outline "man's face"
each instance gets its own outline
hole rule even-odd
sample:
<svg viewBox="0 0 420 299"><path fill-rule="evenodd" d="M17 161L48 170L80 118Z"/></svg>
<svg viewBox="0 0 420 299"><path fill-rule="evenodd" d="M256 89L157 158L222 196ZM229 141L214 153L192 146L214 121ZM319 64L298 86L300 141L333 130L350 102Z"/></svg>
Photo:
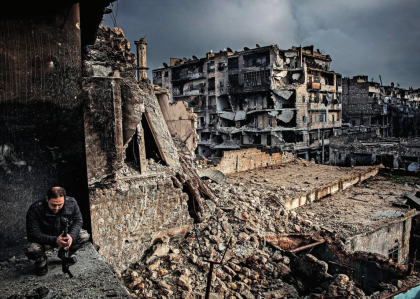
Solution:
<svg viewBox="0 0 420 299"><path fill-rule="evenodd" d="M65 197L59 197L57 198L51 198L47 200L48 204L48 205L50 209L53 213L58 213L62 208L64 204L65 199L63 198Z"/></svg>

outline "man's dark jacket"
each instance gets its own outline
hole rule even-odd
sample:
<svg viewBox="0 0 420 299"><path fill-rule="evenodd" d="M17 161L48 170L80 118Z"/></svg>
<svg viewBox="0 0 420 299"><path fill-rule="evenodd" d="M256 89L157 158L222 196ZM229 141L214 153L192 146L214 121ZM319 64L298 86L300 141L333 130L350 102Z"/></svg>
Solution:
<svg viewBox="0 0 420 299"><path fill-rule="evenodd" d="M69 228L68 233L72 238L74 244L78 237L80 230L82 227L83 222L79 207L75 199L71 197L65 197L65 202L62 209L57 213L53 213L49 208L46 199L41 200L34 203L29 208L26 218L27 237L29 242L54 246L57 245L56 240L64 230L64 218L68 219Z"/></svg>

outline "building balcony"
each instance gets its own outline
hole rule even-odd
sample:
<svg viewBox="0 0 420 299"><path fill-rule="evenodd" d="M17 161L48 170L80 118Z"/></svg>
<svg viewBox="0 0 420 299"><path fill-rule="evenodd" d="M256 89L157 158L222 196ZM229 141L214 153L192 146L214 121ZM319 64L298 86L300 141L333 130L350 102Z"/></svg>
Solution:
<svg viewBox="0 0 420 299"><path fill-rule="evenodd" d="M172 81L178 81L189 80L193 80L202 78L206 78L205 77L203 72L188 72L187 74L179 75L178 76L174 75L173 76Z"/></svg>
<svg viewBox="0 0 420 299"><path fill-rule="evenodd" d="M317 82L308 82L307 86L308 90L321 90L321 83Z"/></svg>

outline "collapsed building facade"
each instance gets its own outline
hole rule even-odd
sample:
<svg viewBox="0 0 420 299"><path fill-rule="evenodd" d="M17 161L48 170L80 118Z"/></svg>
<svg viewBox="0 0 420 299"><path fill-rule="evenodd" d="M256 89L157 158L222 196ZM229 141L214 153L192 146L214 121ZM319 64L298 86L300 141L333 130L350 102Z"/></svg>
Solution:
<svg viewBox="0 0 420 299"><path fill-rule="evenodd" d="M368 139L374 137L407 137L413 135L418 135L419 123L419 109L420 103L419 90L408 89L404 89L391 83L391 86L383 86L380 83L368 80L368 76L355 76L352 78L343 78L343 128L346 134L357 134L358 139Z"/></svg>
<svg viewBox="0 0 420 299"><path fill-rule="evenodd" d="M329 164L348 166L381 164L393 168L407 168L412 163L419 163L419 149L420 143L417 137L419 131L420 115L420 104L419 91L411 88L407 90L394 85L384 86L377 82L369 81L367 76L355 76L354 78L343 78L343 123L341 136L335 137L330 140Z"/></svg>
<svg viewBox="0 0 420 299"><path fill-rule="evenodd" d="M312 47L294 47L288 50L281 50L276 45L261 47L257 46L253 49L246 48L239 52L230 49L214 53L207 53L205 58L181 59L171 58L170 65L153 71L153 83L169 90L172 102L184 101L197 113L198 154L208 157L221 157L223 151L252 147L269 147L287 150L307 159L314 158L319 162L323 161L322 148L328 145L329 136L338 135L341 125L341 75L330 70L331 58Z"/></svg>

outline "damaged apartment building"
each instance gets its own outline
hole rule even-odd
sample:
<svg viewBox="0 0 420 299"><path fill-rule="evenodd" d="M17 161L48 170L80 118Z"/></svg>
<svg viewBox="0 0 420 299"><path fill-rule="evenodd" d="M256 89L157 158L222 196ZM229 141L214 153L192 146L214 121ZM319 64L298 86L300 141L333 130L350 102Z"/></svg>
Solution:
<svg viewBox="0 0 420 299"><path fill-rule="evenodd" d="M407 137L411 135L417 135L419 126L419 114L417 109L420 105L419 89L415 90L411 88L405 89L398 86L393 83L389 86L384 86L378 82L374 82L373 77L370 82L367 76L355 76L352 78L343 78L343 130L348 131L351 136L357 134L358 139L367 139L377 137L387 138L388 137Z"/></svg>
<svg viewBox="0 0 420 299"><path fill-rule="evenodd" d="M171 58L170 65L153 71L153 83L170 91L172 105L183 100L198 116L197 133L199 137L197 153L206 157L221 157L223 151L255 147L265 147L276 148L292 152L297 156L307 159L314 159L321 164L327 158L328 152L323 150L328 146L330 136L340 133L342 113L341 96L341 75L330 70L331 58L312 46L306 47L293 47L287 50L281 50L275 45L262 47L258 45L253 50L245 47L243 51L233 51L229 48L218 53L208 52L204 58L181 59Z"/></svg>
<svg viewBox="0 0 420 299"><path fill-rule="evenodd" d="M413 163L418 163L419 150L420 144L418 138L413 137L418 135L420 119L420 105L419 89L415 90L412 88L404 89L393 83L389 86L385 86L365 76L355 76L351 78L343 78L343 115L342 134L330 140L329 164L334 165L366 165L381 164L393 168L408 168Z"/></svg>

